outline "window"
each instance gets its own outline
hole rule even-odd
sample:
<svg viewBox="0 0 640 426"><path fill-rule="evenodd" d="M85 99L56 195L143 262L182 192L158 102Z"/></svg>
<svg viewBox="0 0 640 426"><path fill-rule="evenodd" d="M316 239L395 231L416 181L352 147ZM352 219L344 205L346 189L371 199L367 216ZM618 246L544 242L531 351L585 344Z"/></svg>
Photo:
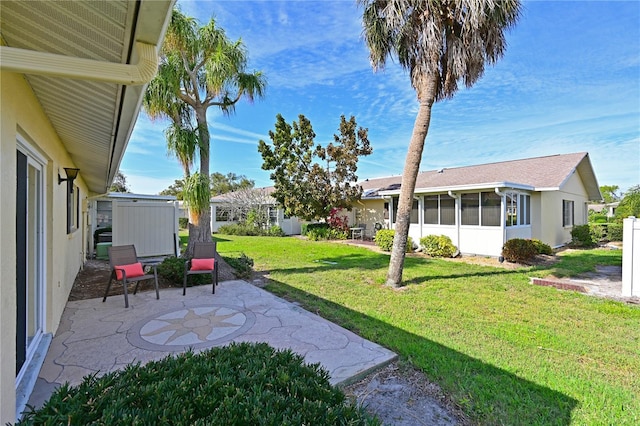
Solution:
<svg viewBox="0 0 640 426"><path fill-rule="evenodd" d="M79 224L80 220L80 191L78 187L74 185L72 181L67 181L67 234L71 233L78 229Z"/></svg>
<svg viewBox="0 0 640 426"><path fill-rule="evenodd" d="M439 197L440 196L436 195L431 196L424 196L424 224L439 224Z"/></svg>
<svg viewBox="0 0 640 426"><path fill-rule="evenodd" d="M230 216L231 212L229 207L216 206L215 213L215 221L218 222L225 222L230 220Z"/></svg>
<svg viewBox="0 0 640 426"><path fill-rule="evenodd" d="M269 223L272 225L277 224L277 221L278 211L276 207L268 207Z"/></svg>
<svg viewBox="0 0 640 426"><path fill-rule="evenodd" d="M563 200L563 226L565 227L569 227L573 226L574 222L574 202L569 200Z"/></svg>
<svg viewBox="0 0 640 426"><path fill-rule="evenodd" d="M531 213L530 196L525 194L511 193L506 193L506 226L522 226L531 224Z"/></svg>
<svg viewBox="0 0 640 426"><path fill-rule="evenodd" d="M425 224L455 225L455 199L445 194L435 195L425 196L423 210Z"/></svg>
<svg viewBox="0 0 640 426"><path fill-rule="evenodd" d="M392 223L395 223L397 220L397 214L399 201L399 197L395 196L396 197L392 197L392 206L393 210Z"/></svg>
<svg viewBox="0 0 640 426"><path fill-rule="evenodd" d="M418 200L414 199L412 203L412 207L410 215L410 223L414 224L418 224L419 223L418 210Z"/></svg>
<svg viewBox="0 0 640 426"><path fill-rule="evenodd" d="M501 197L494 192L481 192L481 199L482 202L481 207L481 216L482 226L500 226L501 220Z"/></svg>
<svg viewBox="0 0 640 426"><path fill-rule="evenodd" d="M471 193L467 194L461 194L461 225L479 225L479 193Z"/></svg>

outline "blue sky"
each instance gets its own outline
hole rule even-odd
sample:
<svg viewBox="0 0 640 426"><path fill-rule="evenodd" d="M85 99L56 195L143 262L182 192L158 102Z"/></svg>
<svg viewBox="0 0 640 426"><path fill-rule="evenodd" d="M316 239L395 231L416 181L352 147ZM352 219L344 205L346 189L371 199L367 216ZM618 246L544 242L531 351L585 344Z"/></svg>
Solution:
<svg viewBox="0 0 640 426"><path fill-rule="evenodd" d="M428 170L574 152L588 151L600 185L618 185L622 191L640 183L640 2L634 1L525 1L519 23L507 34L508 46L505 56L497 65L487 68L483 77L470 90L462 87L453 99L435 103L420 170ZM211 107L208 114L212 142L211 172L234 173L253 179L257 187L270 186L269 172L261 169L262 159L256 148L259 140L269 141L268 132L274 128L276 114L281 113L289 123L303 113L312 122L318 143L329 143L337 131L340 115L355 116L359 125L368 129L374 154L359 160L358 175L361 179L401 174L417 109L416 97L406 72L391 61L385 70L374 73L369 63L368 51L361 36L361 11L353 0L327 1L178 1L183 12L205 23L213 16L231 39L242 38L250 56L250 70L263 70L269 82L265 98L252 104L245 101L238 104L235 114L227 118ZM141 112L120 167L133 193L156 194L183 176L176 159L167 155L163 121L152 122Z"/></svg>

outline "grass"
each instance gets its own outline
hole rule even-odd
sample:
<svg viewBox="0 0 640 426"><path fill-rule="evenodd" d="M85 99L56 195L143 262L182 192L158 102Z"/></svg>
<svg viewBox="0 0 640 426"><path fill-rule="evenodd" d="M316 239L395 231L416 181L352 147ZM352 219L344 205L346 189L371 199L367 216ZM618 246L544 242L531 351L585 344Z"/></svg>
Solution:
<svg viewBox="0 0 640 426"><path fill-rule="evenodd" d="M592 270L596 264L621 264L621 252L600 250L578 251L564 254L559 263L549 268L526 268L511 270L413 256L406 259L404 274L406 285L401 291L384 286L389 255L338 243L313 242L292 238L218 236L218 250L223 256L236 258L245 253L254 260L256 270L269 272L269 291L300 303L306 308L398 353L401 357L423 371L459 405L474 423L490 425L499 424L547 425L640 424L640 309L621 303L529 284L529 276L564 276Z"/></svg>

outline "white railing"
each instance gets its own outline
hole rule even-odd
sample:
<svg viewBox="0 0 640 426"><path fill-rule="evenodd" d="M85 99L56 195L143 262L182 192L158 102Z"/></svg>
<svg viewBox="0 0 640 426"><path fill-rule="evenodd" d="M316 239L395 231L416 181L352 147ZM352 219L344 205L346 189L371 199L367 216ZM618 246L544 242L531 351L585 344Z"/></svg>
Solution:
<svg viewBox="0 0 640 426"><path fill-rule="evenodd" d="M631 297L633 296L640 297L640 220L632 216L623 220L623 235L622 288L622 295L626 297Z"/></svg>

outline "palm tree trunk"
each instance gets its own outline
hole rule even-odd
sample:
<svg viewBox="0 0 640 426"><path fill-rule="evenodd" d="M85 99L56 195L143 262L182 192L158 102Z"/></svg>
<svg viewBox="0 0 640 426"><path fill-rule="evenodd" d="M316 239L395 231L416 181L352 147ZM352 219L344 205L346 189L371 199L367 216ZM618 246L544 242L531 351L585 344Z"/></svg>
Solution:
<svg viewBox="0 0 640 426"><path fill-rule="evenodd" d="M395 288L401 287L402 278L410 221L410 217L414 194L415 186L425 142L430 123L432 106L435 100L438 76L435 75L422 83L421 87L417 87L420 106L415 122L403 172L397 214L395 221L395 232L386 284Z"/></svg>

